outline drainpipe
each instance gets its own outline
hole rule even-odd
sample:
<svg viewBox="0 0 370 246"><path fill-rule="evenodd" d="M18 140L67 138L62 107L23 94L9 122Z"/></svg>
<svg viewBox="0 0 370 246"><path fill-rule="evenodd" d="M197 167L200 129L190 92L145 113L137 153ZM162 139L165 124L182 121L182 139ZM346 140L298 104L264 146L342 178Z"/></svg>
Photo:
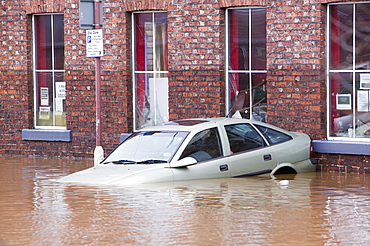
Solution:
<svg viewBox="0 0 370 246"><path fill-rule="evenodd" d="M95 82L96 98L96 146L94 152L94 166L97 166L101 161L104 157L104 151L101 145L101 90L101 64L100 57L95 57L95 76L96 84ZM94 29L99 29L100 27L100 0L94 0Z"/></svg>

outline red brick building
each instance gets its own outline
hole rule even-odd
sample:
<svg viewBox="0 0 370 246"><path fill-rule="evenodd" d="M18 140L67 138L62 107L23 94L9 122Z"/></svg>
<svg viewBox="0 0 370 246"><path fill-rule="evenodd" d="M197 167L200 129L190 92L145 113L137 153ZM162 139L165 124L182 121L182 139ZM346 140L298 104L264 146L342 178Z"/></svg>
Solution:
<svg viewBox="0 0 370 246"><path fill-rule="evenodd" d="M269 0L149 0L100 1L100 26L94 20L94 0L26 0L22 1L2 1L0 7L1 38L0 85L0 155L50 156L55 157L92 157L96 142L96 61L100 60L101 116L101 143L107 153L120 141L120 133L128 133L143 126L177 118L231 116L251 118L292 130L308 133L314 141L314 146L321 170L369 172L370 144L369 92L370 18L370 1L301 0L293 1ZM92 57L88 46L94 36L87 35L94 29L102 30L103 56Z"/></svg>

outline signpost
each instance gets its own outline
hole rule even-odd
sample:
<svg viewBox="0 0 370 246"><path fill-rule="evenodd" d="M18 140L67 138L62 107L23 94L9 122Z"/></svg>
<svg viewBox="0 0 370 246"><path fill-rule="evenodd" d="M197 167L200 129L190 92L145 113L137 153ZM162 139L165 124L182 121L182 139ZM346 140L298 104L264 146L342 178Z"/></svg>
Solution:
<svg viewBox="0 0 370 246"><path fill-rule="evenodd" d="M101 28L100 30L100 0L94 0L94 23L93 25L95 29L89 30L86 31L86 57L95 57L95 76L96 84L95 82L96 98L96 146L94 152L94 166L98 165L104 157L104 151L101 145L101 88L101 66L100 59L103 55L103 33Z"/></svg>

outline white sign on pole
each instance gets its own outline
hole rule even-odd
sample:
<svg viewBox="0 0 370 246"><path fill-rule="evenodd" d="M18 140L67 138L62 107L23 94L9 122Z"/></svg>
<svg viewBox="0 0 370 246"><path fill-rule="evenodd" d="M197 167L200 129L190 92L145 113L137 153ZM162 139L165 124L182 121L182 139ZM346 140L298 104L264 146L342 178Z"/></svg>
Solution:
<svg viewBox="0 0 370 246"><path fill-rule="evenodd" d="M103 34L102 29L95 29L91 30L86 30L86 56L89 57L102 57L103 55Z"/></svg>

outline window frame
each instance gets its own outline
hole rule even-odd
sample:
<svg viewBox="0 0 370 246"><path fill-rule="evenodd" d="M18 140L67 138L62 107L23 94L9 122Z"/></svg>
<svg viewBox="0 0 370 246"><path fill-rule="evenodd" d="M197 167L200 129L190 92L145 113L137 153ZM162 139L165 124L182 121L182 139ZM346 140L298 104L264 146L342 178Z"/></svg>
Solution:
<svg viewBox="0 0 370 246"><path fill-rule="evenodd" d="M52 47L54 47L54 16L58 15L62 15L64 20L64 13L48 13L46 14L36 14L32 15L32 58L33 66L32 64L33 84L33 93L34 91L33 100L33 121L35 129L42 129L61 130L65 130L67 125L65 120L65 126L56 126L56 119L55 112L56 108L55 95L56 91L55 78L55 73L63 73L65 83L65 59L64 62L64 69L55 69L54 66L55 65L54 48L52 50L51 60L52 64L52 69L37 69L37 56L36 52L37 48L36 39L35 34L36 36L36 31L35 22L36 24L35 16L51 16L50 21L51 28L52 32L51 37L52 43ZM40 93L38 90L37 76L39 72L48 73L52 73L53 88L52 95L53 93L52 104L53 110L51 111L53 119L52 118L53 126L47 126L37 125L37 114L39 113L38 108L40 106L38 103L38 96L36 96Z"/></svg>
<svg viewBox="0 0 370 246"><path fill-rule="evenodd" d="M135 48L137 36L136 38L135 33L136 29L135 14L151 14L153 22L152 21L153 38L155 38L155 21L154 23L156 13L164 13L168 14L167 11L135 11L137 12L132 12L131 17L131 32L132 36L131 40L132 60L131 67L132 65L132 76L133 86L132 90L133 96L133 126L134 130L142 128L142 126L138 126L139 122L139 115L137 112L138 108L137 103L138 98L137 93L137 87L138 81L136 76L142 74L146 76L148 75L152 75L154 79L160 79L167 78L168 83L168 58L166 63L167 71L157 70L155 60L156 62L157 55L155 46L153 46L153 56L152 60L153 64L153 70L137 70L136 65L136 59L137 53ZM159 123L156 120L156 114L154 118L154 124ZM167 47L166 48L168 53L168 40L166 43ZM167 37L168 35L168 28L166 32ZM168 24L168 15L167 16L167 26ZM157 102L156 98L152 99ZM153 44L155 44L155 40L153 40ZM167 104L168 102L168 95L167 97ZM165 75L164 77L160 75ZM167 88L167 93L169 92ZM166 113L169 114L169 112Z"/></svg>
<svg viewBox="0 0 370 246"><path fill-rule="evenodd" d="M359 142L363 142L370 141L370 138L362 137L356 137L356 133L353 133L353 136L333 136L334 132L333 128L334 126L334 117L332 120L332 112L333 102L335 105L332 94L332 85L331 76L334 74L346 73L349 74L353 82L352 85L352 90L350 100L351 109L352 113L352 125L355 126L357 117L356 116L358 112L357 109L357 95L358 89L356 89L356 78L357 74L364 73L370 74L370 68L364 70L356 69L356 56L352 56L352 68L350 69L347 68L343 69L340 68L336 69L332 69L331 57L332 59L331 50L332 46L331 41L332 41L331 36L331 23L331 8L334 6L344 5L348 5L352 6L352 10L353 18L352 16L353 26L351 27L352 31L352 54L355 54L356 44L355 46L356 36L356 5L361 4L370 4L370 2L343 2L339 3L331 3L327 5L326 12L326 54L327 52L326 61L327 68L326 77L326 87L327 91L326 95L327 105L326 110L327 108L326 116L327 120L326 125L326 138L329 140L342 140Z"/></svg>
<svg viewBox="0 0 370 246"><path fill-rule="evenodd" d="M225 54L226 60L225 70L226 92L226 100L225 107L227 116L233 116L229 114L233 111L231 100L232 100L231 96L230 76L231 73L244 74L248 74L248 79L249 79L248 83L249 87L248 91L252 92L253 88L253 81L252 77L257 74L263 74L267 75L267 67L263 70L256 70L252 69L252 39L253 41L252 34L252 28L249 28L248 32L249 36L248 38L249 42L248 51L248 70L234 70L230 68L230 40L229 42L230 34L230 27L229 29L230 21L230 15L229 11L234 10L248 10L249 14L248 20L249 24L252 23L252 16L251 11L254 9L265 9L266 12L266 7L257 6L259 7L240 7L230 8L226 9L225 14L226 39L225 37L226 45L226 50ZM253 97L250 95L249 100L250 109L248 113L248 119L253 119ZM266 33L268 28L265 27ZM266 48L265 50L265 56L266 54Z"/></svg>

